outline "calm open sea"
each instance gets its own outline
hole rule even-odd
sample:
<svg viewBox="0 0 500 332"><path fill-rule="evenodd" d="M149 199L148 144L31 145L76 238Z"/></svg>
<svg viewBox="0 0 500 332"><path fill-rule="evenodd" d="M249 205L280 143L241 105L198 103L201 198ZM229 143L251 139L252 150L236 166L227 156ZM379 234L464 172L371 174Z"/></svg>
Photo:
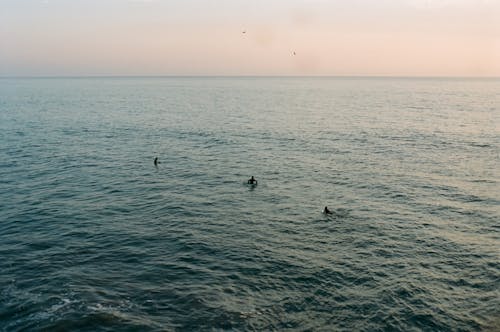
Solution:
<svg viewBox="0 0 500 332"><path fill-rule="evenodd" d="M500 79L234 78L64 78L55 79L0 79L0 331L148 331L229 330L349 331L472 331L500 329ZM244 183L253 174L260 183L254 188ZM326 205L334 214L321 214ZM158 168L153 165L154 157L160 158Z"/></svg>

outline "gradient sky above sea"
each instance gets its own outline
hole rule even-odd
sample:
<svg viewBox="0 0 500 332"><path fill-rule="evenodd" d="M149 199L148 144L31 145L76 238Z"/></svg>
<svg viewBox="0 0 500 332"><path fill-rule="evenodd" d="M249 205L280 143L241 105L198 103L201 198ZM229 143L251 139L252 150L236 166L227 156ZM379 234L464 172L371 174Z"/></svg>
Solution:
<svg viewBox="0 0 500 332"><path fill-rule="evenodd" d="M345 75L388 76L500 76L500 0L219 0L215 1L199 0L0 0L0 76L129 75Z"/></svg>

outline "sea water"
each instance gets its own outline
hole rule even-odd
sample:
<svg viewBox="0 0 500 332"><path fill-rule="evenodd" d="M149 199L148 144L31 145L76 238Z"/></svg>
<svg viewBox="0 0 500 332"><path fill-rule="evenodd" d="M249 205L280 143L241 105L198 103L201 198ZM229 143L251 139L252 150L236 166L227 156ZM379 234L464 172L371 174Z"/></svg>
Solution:
<svg viewBox="0 0 500 332"><path fill-rule="evenodd" d="M500 327L500 79L326 78L172 77L164 78L0 78L0 331L155 331L222 330L355 331L462 331L493 330ZM259 181L257 187L245 184L252 175ZM321 214L326 205L333 213Z"/></svg>

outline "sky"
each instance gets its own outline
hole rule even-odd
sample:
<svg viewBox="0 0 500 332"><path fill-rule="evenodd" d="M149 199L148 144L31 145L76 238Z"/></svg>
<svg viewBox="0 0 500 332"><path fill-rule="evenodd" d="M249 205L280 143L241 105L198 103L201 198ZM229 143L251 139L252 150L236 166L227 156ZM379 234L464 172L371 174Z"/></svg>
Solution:
<svg viewBox="0 0 500 332"><path fill-rule="evenodd" d="M385 76L461 76L500 77L500 0L142 0L0 0L0 76L52 76L235 75Z"/></svg>

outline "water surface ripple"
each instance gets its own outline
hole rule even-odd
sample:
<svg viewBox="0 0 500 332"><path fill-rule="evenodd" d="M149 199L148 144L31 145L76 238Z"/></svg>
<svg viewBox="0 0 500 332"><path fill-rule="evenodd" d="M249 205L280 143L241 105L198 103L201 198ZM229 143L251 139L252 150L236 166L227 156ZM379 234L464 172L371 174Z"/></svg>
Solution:
<svg viewBox="0 0 500 332"><path fill-rule="evenodd" d="M71 78L65 79L0 79L0 331L84 331L263 330L316 331L462 331L493 330L500 327L500 194L499 80L459 79L207 78ZM248 187L244 181L253 174L259 181L257 188ZM320 214L326 204L334 213L328 216ZM152 163L155 155L161 161L156 169Z"/></svg>

